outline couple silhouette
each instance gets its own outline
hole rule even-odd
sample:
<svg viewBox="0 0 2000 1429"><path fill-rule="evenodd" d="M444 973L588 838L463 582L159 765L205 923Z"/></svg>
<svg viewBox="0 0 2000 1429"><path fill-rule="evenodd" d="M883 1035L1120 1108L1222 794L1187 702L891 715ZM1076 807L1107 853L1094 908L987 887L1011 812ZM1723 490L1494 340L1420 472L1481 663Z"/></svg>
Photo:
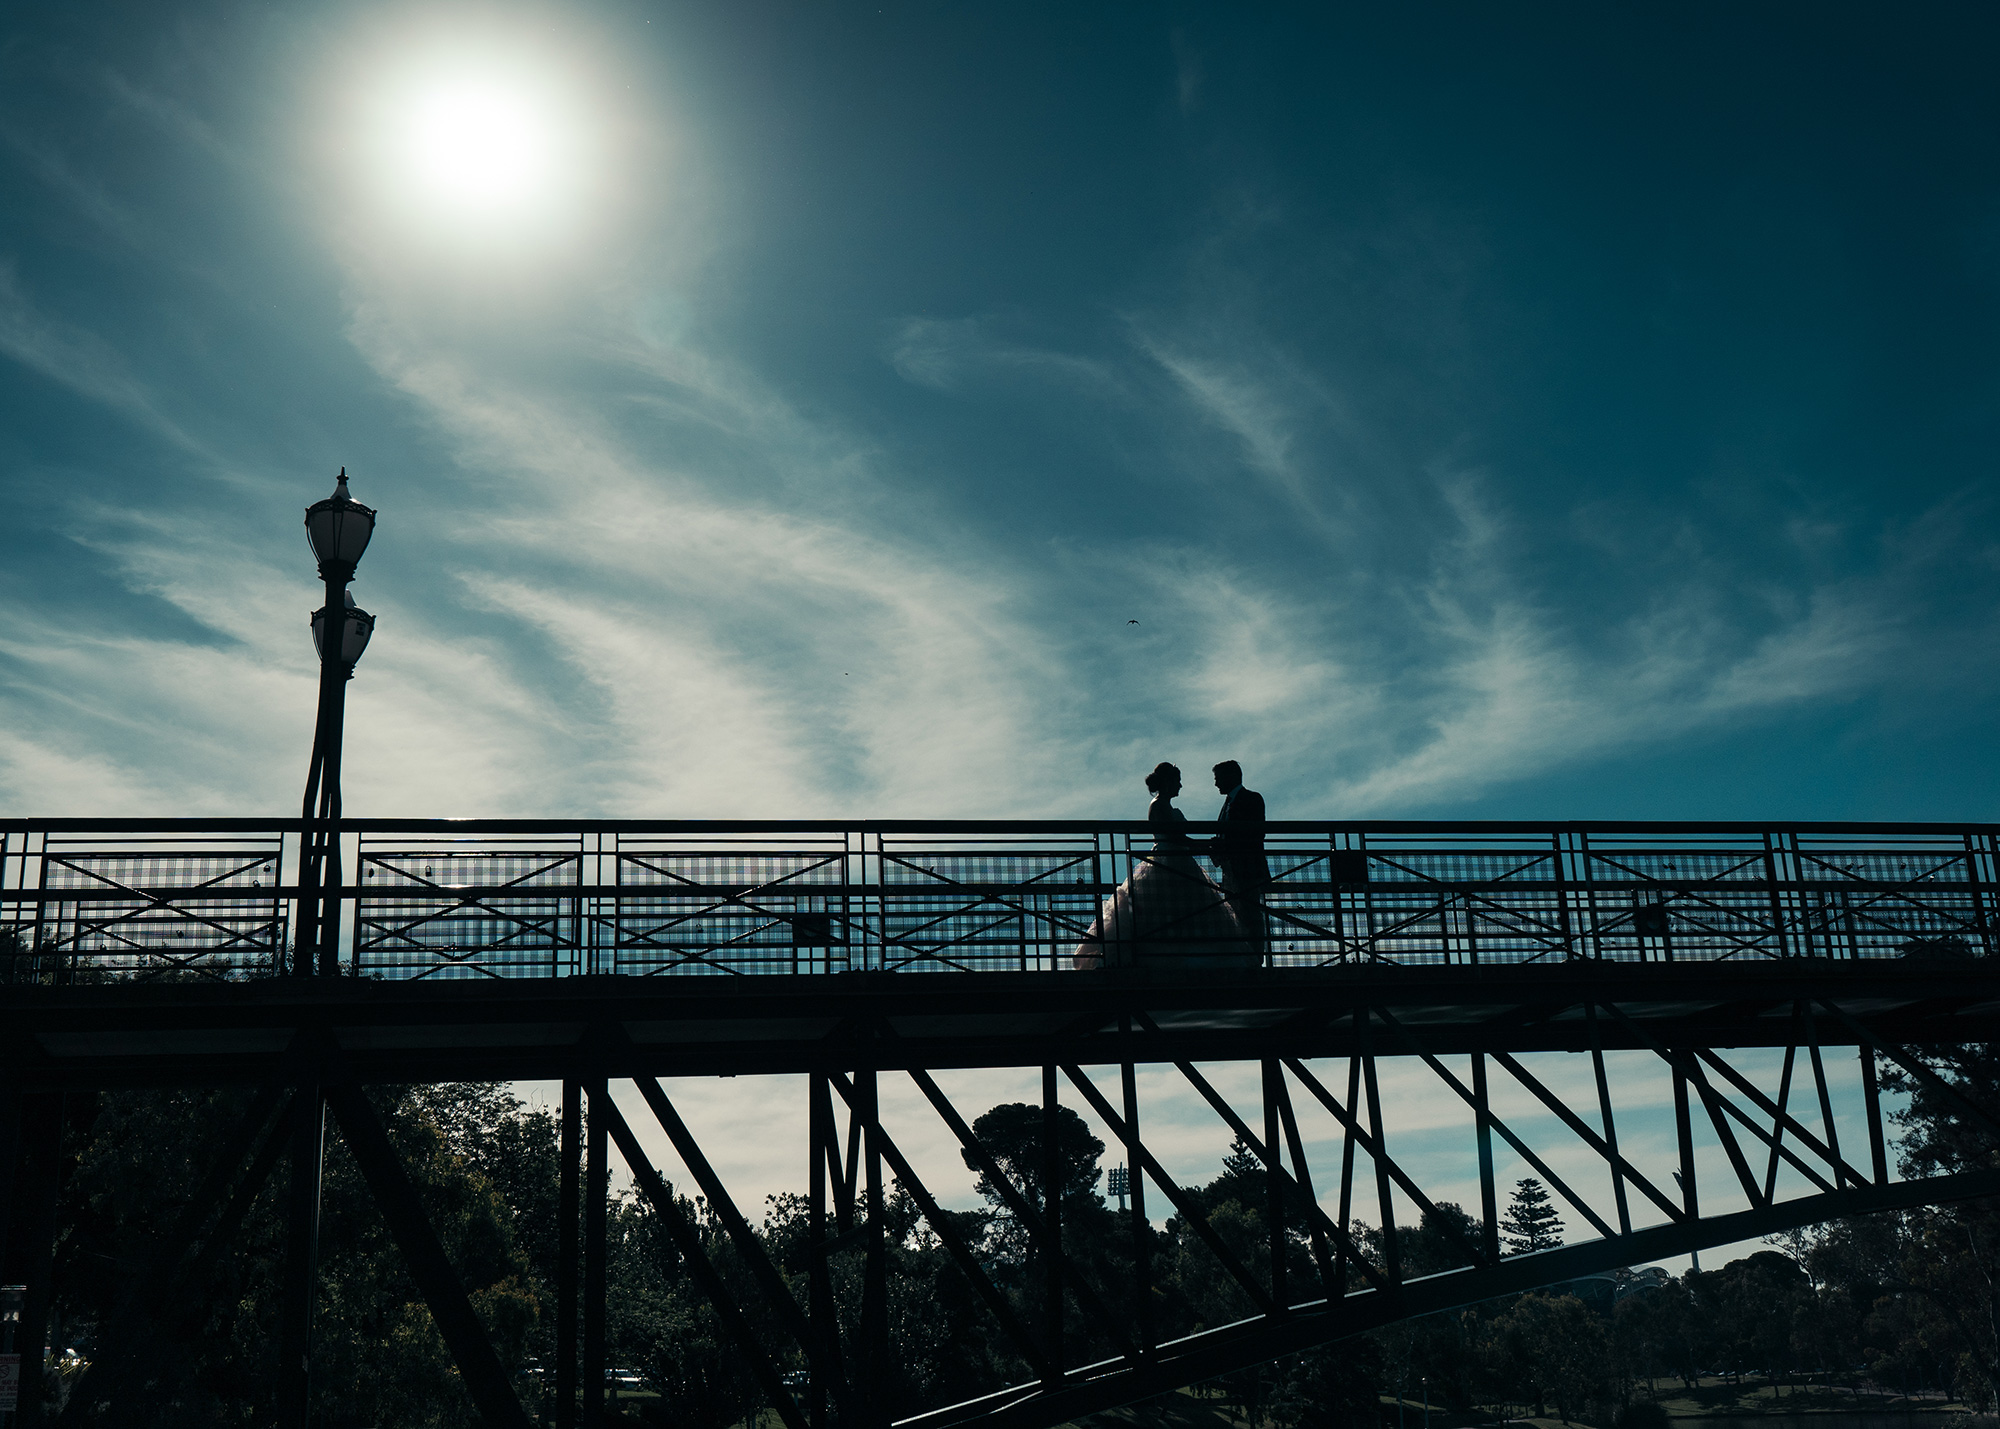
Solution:
<svg viewBox="0 0 2000 1429"><path fill-rule="evenodd" d="M1243 787L1241 766L1233 759L1213 766L1215 786L1223 798L1216 837L1197 840L1186 831L1187 818L1172 802L1182 789L1181 771L1172 763L1160 762L1145 780L1153 796L1147 813L1154 837L1153 852L1136 861L1133 872L1103 904L1073 956L1073 966L1081 971L1146 964L1194 969L1252 969L1264 965L1265 917L1260 895L1271 879L1263 845L1265 805L1262 795ZM1204 872L1196 855L1206 855L1219 870L1219 882Z"/></svg>

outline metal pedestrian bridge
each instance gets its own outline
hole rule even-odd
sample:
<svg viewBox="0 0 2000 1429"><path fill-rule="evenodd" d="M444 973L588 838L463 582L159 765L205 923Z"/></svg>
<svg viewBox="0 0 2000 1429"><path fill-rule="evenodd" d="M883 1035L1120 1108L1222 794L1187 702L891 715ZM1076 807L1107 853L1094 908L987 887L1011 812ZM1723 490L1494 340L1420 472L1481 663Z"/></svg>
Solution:
<svg viewBox="0 0 2000 1429"><path fill-rule="evenodd" d="M1148 826L1130 823L350 821L317 833L339 848L339 974L294 954L302 904L325 895L300 875L311 828L299 821L0 821L0 1136L10 1164L0 1218L48 1201L65 1090L88 1087L236 1083L261 1089L231 1147L141 1281L158 1291L219 1254L281 1163L289 1167L292 1225L285 1363L300 1365L286 1401L301 1416L310 1397L312 1246L322 1123L332 1111L488 1424L529 1422L362 1089L372 1084L478 1079L561 1079L565 1207L555 1424L602 1415L604 1194L614 1147L787 1425L1046 1426L1403 1318L1848 1215L2000 1193L2000 1171L1903 1178L1878 1073L1893 1066L1999 1139L2000 1120L1935 1077L1926 1051L2000 1039L2000 825L1268 824L1263 955L1220 966L1198 937L1148 929L1142 955L1074 971L1100 906L1152 848ZM1066 1251L1061 1209L987 1159L983 1169L1033 1249L1028 1295L963 1240L906 1149L942 1131L977 1162L986 1154L934 1074L967 1067L1038 1069L1051 1148L1058 1106L1078 1111L1132 1171L1132 1270L1113 1278ZM1014 1383L957 1404L900 1401L885 1291L884 1197L907 1190L1017 1358ZM681 1112L691 1077L799 1073L814 1252L802 1266L773 1264ZM1162 1070L1267 1168L1266 1247L1232 1243L1148 1142L1141 1086ZM1144 1217L1179 1216L1242 1295L1243 1319L1168 1338L1157 1327ZM108 1411L146 1389L166 1329L140 1294L73 1403ZM606 1090L628 1079L713 1217L738 1267L725 1275ZM1577 1234L1560 1250L1507 1256L1496 1235L1501 1187L1518 1174L1543 1180ZM1411 1226L1448 1198L1478 1215L1450 1269L1415 1274L1401 1249ZM38 1337L50 1290L46 1244L0 1229L30 1290L23 1328ZM908 1083L929 1124L903 1126L883 1110L886 1082ZM1398 1148L1415 1096L1430 1128L1422 1156ZM1456 1153L1435 1151L1438 1120L1460 1127Z"/></svg>

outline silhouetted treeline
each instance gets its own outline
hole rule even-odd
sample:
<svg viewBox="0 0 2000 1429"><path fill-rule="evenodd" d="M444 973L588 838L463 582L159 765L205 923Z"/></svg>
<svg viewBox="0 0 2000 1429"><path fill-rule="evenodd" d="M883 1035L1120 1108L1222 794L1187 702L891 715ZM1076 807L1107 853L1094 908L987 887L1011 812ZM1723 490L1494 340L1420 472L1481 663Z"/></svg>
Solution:
<svg viewBox="0 0 2000 1429"><path fill-rule="evenodd" d="M1583 1282L1419 1320L1227 1376L1205 1388L1254 1424L1290 1429L1371 1429L1396 1420L1395 1396L1462 1411L1498 1406L1639 1429L1648 1401L1710 1373L1768 1376L1777 1382L1942 1387L1989 1408L2000 1384L2000 1207L1987 1201L1820 1227L1717 1270L1667 1279ZM553 1362L558 1151L555 1120L490 1084L374 1089L372 1093L443 1244L532 1410L542 1408L539 1367ZM248 1093L155 1091L70 1095L58 1254L54 1344L78 1352L55 1371L67 1393L245 1106ZM328 1131L317 1371L317 1422L326 1425L470 1426L476 1421L422 1300L338 1136ZM256 1425L270 1422L283 1226L282 1164L231 1249L158 1311L166 1351L146 1359L147 1387L119 1404L118 1425ZM657 1396L626 1407L637 1422L727 1427L763 1407L754 1380L648 1204L626 1197L609 1212L607 1320L610 1364L634 1371ZM1254 1304L1180 1215L1140 1226L1102 1197L1104 1145L1065 1109L1057 1185L1065 1245L1114 1315L1129 1315L1136 1253L1150 1260L1149 1332L1160 1340L1247 1317ZM1032 1378L908 1195L896 1190L885 1206L894 1416ZM1042 1269L1036 1244L982 1175L985 1208L949 1213L950 1224L1032 1326L1041 1322ZM1266 1174L1241 1144L1193 1194L1216 1234L1260 1285L1269 1277ZM1912 1095L1900 1156L1912 1173L1992 1164L1991 1139L1945 1114L1929 1091L1885 1070L1887 1084ZM1044 1197L1040 1107L1002 1105L977 1118L976 1136L1038 1214ZM1396 1238L1405 1275L1465 1266L1484 1228L1449 1203ZM675 1195L774 1354L792 1345L706 1205ZM765 1204L759 1236L803 1305L811 1253L804 1198L784 1195ZM1553 1244L1561 1225L1540 1186L1518 1185L1501 1228L1511 1249ZM1293 1213L1282 1246L1295 1299L1320 1294L1329 1261ZM1121 1327L1072 1298L1066 1352L1071 1364L1113 1353ZM843 1236L829 1255L837 1305L850 1330L860 1314L864 1236ZM1940 1072L1988 1105L2000 1105L1993 1050L1970 1049L1936 1060ZM1377 1231L1357 1221L1350 1233L1371 1258L1383 1251Z"/></svg>

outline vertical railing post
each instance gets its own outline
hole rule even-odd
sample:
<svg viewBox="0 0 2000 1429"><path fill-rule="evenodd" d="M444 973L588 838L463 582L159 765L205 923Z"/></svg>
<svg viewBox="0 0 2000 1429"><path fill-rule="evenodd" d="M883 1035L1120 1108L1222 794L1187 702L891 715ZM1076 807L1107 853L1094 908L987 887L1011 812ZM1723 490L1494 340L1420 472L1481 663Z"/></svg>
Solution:
<svg viewBox="0 0 2000 1429"><path fill-rule="evenodd" d="M1783 958L1789 955L1790 943L1786 931L1785 897L1781 889L1777 855L1778 844L1774 844L1771 832L1767 830L1763 835L1763 852L1768 892L1768 901L1772 922L1772 931L1777 956Z"/></svg>
<svg viewBox="0 0 2000 1429"><path fill-rule="evenodd" d="M1551 831L1551 861L1554 872L1554 898L1557 924L1565 958L1574 958L1580 956L1572 926L1563 832L1559 828Z"/></svg>
<svg viewBox="0 0 2000 1429"><path fill-rule="evenodd" d="M583 1224L584 1250L583 1280L582 1429L603 1429L605 1405L606 1333L605 1323L608 1177L608 1085L601 1076L589 1082L589 1114L587 1126Z"/></svg>
<svg viewBox="0 0 2000 1429"><path fill-rule="evenodd" d="M315 1079L298 1084L293 1099L284 1276L280 1320L280 1360L278 1370L278 1422L282 1429L305 1429L310 1415L318 1266L317 1261L324 1151L325 1105L322 1085Z"/></svg>
<svg viewBox="0 0 2000 1429"><path fill-rule="evenodd" d="M582 1133L582 1084L573 1078L564 1079L559 1145L560 1160L558 1192L556 1365L553 1423L556 1429L577 1429L577 1409L579 1252L581 1200L579 1182Z"/></svg>

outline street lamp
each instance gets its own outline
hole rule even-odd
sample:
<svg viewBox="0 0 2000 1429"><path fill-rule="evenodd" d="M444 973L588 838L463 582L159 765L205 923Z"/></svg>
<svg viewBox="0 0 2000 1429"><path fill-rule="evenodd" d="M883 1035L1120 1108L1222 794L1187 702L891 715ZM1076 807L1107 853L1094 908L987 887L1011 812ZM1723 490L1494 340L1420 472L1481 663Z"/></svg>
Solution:
<svg viewBox="0 0 2000 1429"><path fill-rule="evenodd" d="M343 738L345 687L372 634L375 617L356 606L347 587L374 531L376 511L351 499L343 466L333 495L306 508L305 526L325 587L325 604L310 617L312 636L322 667L313 753L303 805L302 888L319 892L301 897L293 974L338 973L341 887L338 821L341 815L340 763Z"/></svg>

